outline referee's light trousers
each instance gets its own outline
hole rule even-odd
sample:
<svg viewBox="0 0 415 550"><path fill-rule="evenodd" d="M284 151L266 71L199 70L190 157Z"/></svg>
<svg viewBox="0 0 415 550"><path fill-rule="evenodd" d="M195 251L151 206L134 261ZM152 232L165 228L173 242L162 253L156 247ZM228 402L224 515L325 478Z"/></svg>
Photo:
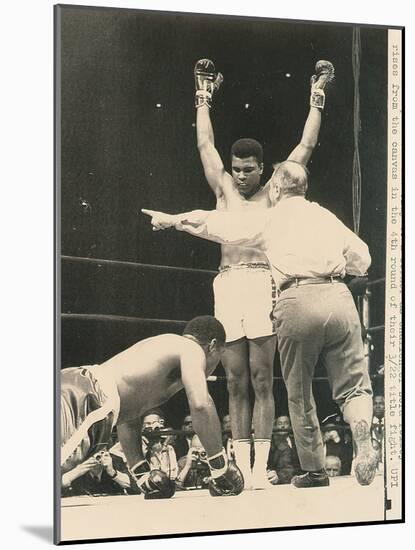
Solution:
<svg viewBox="0 0 415 550"><path fill-rule="evenodd" d="M333 399L339 406L346 422L353 426L362 419L371 425L372 417L372 389L364 353L360 320L351 293L343 283L335 282L328 282L321 284L312 284L292 287L282 292L277 301L274 313L277 328L278 346L281 362L282 374L287 388L289 411L301 466L304 471L314 471L324 468L325 460L323 445L312 388L312 381L316 365L320 358L326 368Z"/></svg>

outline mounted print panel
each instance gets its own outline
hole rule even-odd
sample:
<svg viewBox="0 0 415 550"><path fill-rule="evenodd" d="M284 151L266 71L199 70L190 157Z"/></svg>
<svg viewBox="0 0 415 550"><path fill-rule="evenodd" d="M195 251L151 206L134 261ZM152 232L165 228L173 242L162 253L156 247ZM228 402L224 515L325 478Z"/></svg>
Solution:
<svg viewBox="0 0 415 550"><path fill-rule="evenodd" d="M403 521L402 408L402 224L403 28L369 25L64 5L55 7L55 210L56 278L55 543L151 538Z"/></svg>

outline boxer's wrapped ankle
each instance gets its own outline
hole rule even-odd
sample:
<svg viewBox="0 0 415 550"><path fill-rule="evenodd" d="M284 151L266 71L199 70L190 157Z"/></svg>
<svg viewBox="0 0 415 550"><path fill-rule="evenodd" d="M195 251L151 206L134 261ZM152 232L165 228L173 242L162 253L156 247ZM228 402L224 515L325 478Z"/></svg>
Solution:
<svg viewBox="0 0 415 550"><path fill-rule="evenodd" d="M138 462L135 465L130 468L130 472L131 474L134 478L138 478L147 473L150 471L150 467L147 461L143 460Z"/></svg>
<svg viewBox="0 0 415 550"><path fill-rule="evenodd" d="M208 458L208 462L210 469L212 478L215 479L223 475L227 471L228 467L228 458L225 450L223 449L218 453Z"/></svg>

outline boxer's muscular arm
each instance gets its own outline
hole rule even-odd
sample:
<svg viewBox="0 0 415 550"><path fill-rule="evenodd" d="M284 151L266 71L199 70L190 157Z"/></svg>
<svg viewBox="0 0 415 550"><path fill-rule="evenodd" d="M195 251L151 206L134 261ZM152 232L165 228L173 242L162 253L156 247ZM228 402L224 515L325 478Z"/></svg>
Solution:
<svg viewBox="0 0 415 550"><path fill-rule="evenodd" d="M202 444L210 457L221 452L222 448L221 427L215 405L208 391L206 379L206 360L204 352L198 344L189 340L188 342L184 342L180 351L181 373L182 382L187 396L194 429L200 439Z"/></svg>
<svg viewBox="0 0 415 550"><path fill-rule="evenodd" d="M310 158L314 149L317 144L319 132L321 124L321 111L315 107L310 107L310 109L304 128L301 140L288 157L287 160L294 161L306 165Z"/></svg>
<svg viewBox="0 0 415 550"><path fill-rule="evenodd" d="M300 143L294 149L287 160L298 162L305 165L307 164L318 141L318 137L321 124L321 114L325 105L325 96L324 89L333 81L335 72L334 67L330 61L322 60L317 62L315 69L316 73L311 78L311 86L310 109L305 125Z"/></svg>
<svg viewBox="0 0 415 550"><path fill-rule="evenodd" d="M265 231L272 216L272 211L267 209L265 212L254 211L246 212L224 212L216 210L212 211L204 211L200 210L177 215L177 222L174 227L178 230L185 231L192 235L222 244L251 247L266 251Z"/></svg>
<svg viewBox="0 0 415 550"><path fill-rule="evenodd" d="M321 123L321 110L315 107L310 107L310 109L304 128L300 143L295 147L286 160L297 162L306 166L311 157L313 151L317 144ZM264 185L265 190L269 188L271 179Z"/></svg>
<svg viewBox="0 0 415 550"><path fill-rule="evenodd" d="M272 217L272 210L268 209L264 212L253 211L247 212L225 212L216 210L212 211L199 210L173 215L147 209L142 209L143 213L151 217L151 222L154 231L175 227L178 231L185 231L194 236L223 244L260 248L265 250L266 246L264 235L266 228Z"/></svg>
<svg viewBox="0 0 415 550"><path fill-rule="evenodd" d="M142 428L140 419L135 419L132 421L117 425L117 432L119 440L127 461L127 464L130 469L140 461L144 460L144 457L142 449L141 430Z"/></svg>
<svg viewBox="0 0 415 550"><path fill-rule="evenodd" d="M226 172L222 161L218 152L215 147L214 140L214 136L212 124L210 118L210 111L208 106L204 105L197 108L196 118L197 144L206 179L217 197L221 195L223 184L226 179Z"/></svg>
<svg viewBox="0 0 415 550"><path fill-rule="evenodd" d="M196 125L197 137L197 143L206 178L210 186L215 193L217 197L222 196L222 188L227 179L225 170L221 159L215 147L213 129L210 117L210 109L214 95L219 89L223 81L223 74L217 73L213 61L206 59L200 59L194 67L195 87Z"/></svg>

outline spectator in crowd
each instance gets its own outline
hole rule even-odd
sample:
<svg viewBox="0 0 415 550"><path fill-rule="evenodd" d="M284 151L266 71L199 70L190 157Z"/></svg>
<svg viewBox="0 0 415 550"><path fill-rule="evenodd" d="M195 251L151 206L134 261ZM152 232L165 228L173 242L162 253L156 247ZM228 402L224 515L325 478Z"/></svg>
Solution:
<svg viewBox="0 0 415 550"><path fill-rule="evenodd" d="M146 414L143 418L142 423L142 440L143 450L144 454L147 454L149 443L153 439L154 432L158 432L160 429L164 428L165 422L164 415L160 409L153 409Z"/></svg>
<svg viewBox="0 0 415 550"><path fill-rule="evenodd" d="M148 438L145 436L146 432L152 431L154 429L159 429L164 426L164 418L160 409L154 409L154 411L150 411L143 417L142 424L142 439L143 453L146 454L148 442ZM122 458L126 464L126 458L120 443L118 440L111 448L110 451L113 454Z"/></svg>
<svg viewBox="0 0 415 550"><path fill-rule="evenodd" d="M329 477L333 477L342 476L341 472L342 468L341 460L338 456L328 455L327 455L325 459L325 468L326 472Z"/></svg>
<svg viewBox="0 0 415 550"><path fill-rule="evenodd" d="M172 480L176 479L178 471L178 466L176 456L174 449L171 445L167 445L162 438L150 441L146 455L146 460L149 462L151 470L160 470L166 473Z"/></svg>
<svg viewBox="0 0 415 550"><path fill-rule="evenodd" d="M168 430L172 432L168 435L166 435L164 440L166 445L168 445L172 446L176 456L175 446L176 448L177 436L178 438L177 433L173 433L175 432L174 428L173 428L165 422L164 427L165 430Z"/></svg>
<svg viewBox="0 0 415 550"><path fill-rule="evenodd" d="M353 456L353 446L350 429L343 419L341 414L336 413L325 418L321 424L323 443L326 457L329 456L335 456L340 459L341 467L341 475L350 475L352 466Z"/></svg>
<svg viewBox="0 0 415 550"><path fill-rule="evenodd" d="M174 449L167 441L167 437L157 433L165 427L165 419L161 409L155 409L150 411L143 417L142 426L142 441L143 451L148 462L151 470L160 470L167 474L173 481L177 475L177 464L176 455Z"/></svg>
<svg viewBox="0 0 415 550"><path fill-rule="evenodd" d="M293 437L291 431L291 424L289 416L283 415L276 418L274 422L274 430L272 436L271 447L268 460L267 471L268 479L273 485L280 484L287 484L291 482L292 477L300 472L300 468L299 461Z"/></svg>
<svg viewBox="0 0 415 550"><path fill-rule="evenodd" d="M235 461L235 458L233 446L233 441L231 427L230 415L228 414L223 417L222 422L222 437L224 449L226 450L229 460Z"/></svg>
<svg viewBox="0 0 415 550"><path fill-rule="evenodd" d="M383 421L384 417L385 409L385 403L384 396L379 394L373 396L373 417L380 421Z"/></svg>
<svg viewBox="0 0 415 550"><path fill-rule="evenodd" d="M186 456L181 457L178 462L178 474L176 480L176 487L179 489L202 488L207 488L207 479L210 475L210 472L207 461L207 454L200 441L198 436L194 435L192 439L191 444Z"/></svg>
<svg viewBox="0 0 415 550"><path fill-rule="evenodd" d="M190 413L184 417L181 428L183 435L177 437L175 442L174 447L176 454L177 460L184 456L186 456L191 446L192 438L195 434L193 427L192 419Z"/></svg>
<svg viewBox="0 0 415 550"><path fill-rule="evenodd" d="M288 415L282 415L275 418L273 429L274 429L273 434L274 437L280 436L286 438L287 442L290 447L293 447L294 443L294 438L292 432L292 428L290 419Z"/></svg>
<svg viewBox="0 0 415 550"><path fill-rule="evenodd" d="M165 420L162 411L159 409L150 410L143 418L142 423L142 442L143 452L152 469L158 469L169 475L170 479L175 479L177 475L177 463L176 454L173 446L168 443L168 436L162 436L158 437L157 432L165 426ZM126 464L126 458L119 442L111 448L110 452L121 458Z"/></svg>
<svg viewBox="0 0 415 550"><path fill-rule="evenodd" d="M383 395L378 394L373 396L373 416L371 429L372 435L372 439L376 439L382 448L383 445L384 429L385 400Z"/></svg>
<svg viewBox="0 0 415 550"><path fill-rule="evenodd" d="M292 458L295 471L298 473L301 471L301 468L294 437L292 430L292 427L290 418L288 414L277 417L274 423L274 429L275 431L274 436L278 436L278 434L285 437L289 446L292 450Z"/></svg>
<svg viewBox="0 0 415 550"><path fill-rule="evenodd" d="M161 409L153 409L146 414L143 418L142 429L143 433L146 431L151 431L163 428L165 424L165 419Z"/></svg>
<svg viewBox="0 0 415 550"><path fill-rule="evenodd" d="M195 434L195 432L193 428L192 418L190 414L184 417L182 425L182 430L184 433L188 443L189 443L189 448L191 445L192 439Z"/></svg>
<svg viewBox="0 0 415 550"><path fill-rule="evenodd" d="M106 450L102 450L71 470L63 474L62 479L62 496L103 495L138 494L138 488L136 484L132 479L129 473L126 465L120 457L112 454Z"/></svg>
<svg viewBox="0 0 415 550"><path fill-rule="evenodd" d="M165 420L160 410L154 410L147 414L143 419L143 428L142 433L143 451L148 462L151 470L160 470L167 474L171 480L175 480L177 476L178 468L175 450L167 441L167 436L162 436L159 432L165 425Z"/></svg>

